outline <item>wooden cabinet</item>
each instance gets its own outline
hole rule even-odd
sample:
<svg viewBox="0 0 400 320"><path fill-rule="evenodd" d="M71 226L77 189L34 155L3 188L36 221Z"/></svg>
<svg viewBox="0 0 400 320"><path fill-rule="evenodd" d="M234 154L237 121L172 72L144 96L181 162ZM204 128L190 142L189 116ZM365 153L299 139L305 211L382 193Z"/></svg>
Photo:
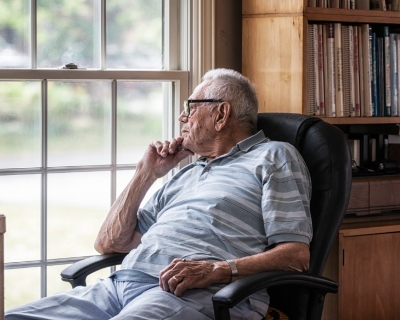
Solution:
<svg viewBox="0 0 400 320"><path fill-rule="evenodd" d="M400 225L396 222L376 222L369 222L363 227L358 224L344 224L339 233L338 238L330 257L325 274L330 276L339 282L339 291L337 295L328 295L325 303L323 320L350 320L378 319L393 320L400 319L400 275L399 271L400 265Z"/></svg>
<svg viewBox="0 0 400 320"><path fill-rule="evenodd" d="M400 277L399 269L400 265L400 225L393 226L362 228L343 230L339 231L339 280L341 284L338 295L339 300L338 319L350 319L355 320L360 319L400 319L400 289L399 285Z"/></svg>
<svg viewBox="0 0 400 320"><path fill-rule="evenodd" d="M306 95L307 91L306 74L307 40L307 25L312 22L336 22L357 24L362 23L385 24L395 24L400 25L400 12L393 12L369 10L330 9L306 7L308 0L294 0L290 1L272 0L245 0L242 5L242 73L248 77L256 84L260 106L259 112L279 112L306 113ZM399 117L361 117L343 118L337 117L335 118L324 118L325 121L335 124L370 123L400 123Z"/></svg>

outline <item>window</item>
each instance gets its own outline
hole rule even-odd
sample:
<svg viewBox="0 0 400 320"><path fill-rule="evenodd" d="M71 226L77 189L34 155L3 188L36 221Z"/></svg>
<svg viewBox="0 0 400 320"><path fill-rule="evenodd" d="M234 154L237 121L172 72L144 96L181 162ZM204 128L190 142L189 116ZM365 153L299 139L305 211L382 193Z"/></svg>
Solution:
<svg viewBox="0 0 400 320"><path fill-rule="evenodd" d="M189 82L195 84L198 77L193 78L189 72L195 63L191 53L199 49L192 26L200 17L193 13L202 6L199 1L159 0L0 0L0 213L6 215L7 231L5 236L5 309L69 288L69 284L61 282L59 275L62 269L83 257L95 254L93 243L98 230L111 204L133 175L137 163L150 141L170 138L179 134L179 124L176 120L183 101L189 94ZM93 276L89 282L98 277L107 277L108 269ZM79 69L64 69L69 62L76 64ZM21 293L19 283L23 283L24 289ZM149 194L161 185L160 181ZM204 71L210 68L204 63Z"/></svg>

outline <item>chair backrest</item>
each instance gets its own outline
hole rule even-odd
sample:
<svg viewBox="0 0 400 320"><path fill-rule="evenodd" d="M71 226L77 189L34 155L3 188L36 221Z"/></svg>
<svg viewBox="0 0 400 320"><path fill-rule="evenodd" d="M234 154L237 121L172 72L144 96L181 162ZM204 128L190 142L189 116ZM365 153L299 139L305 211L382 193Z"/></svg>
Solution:
<svg viewBox="0 0 400 320"><path fill-rule="evenodd" d="M261 113L258 117L258 129L263 130L266 136L273 140L289 142L299 150L307 165L311 175L312 185L311 213L313 225L313 239L310 246L310 274L322 275L325 264L345 214L350 195L352 178L351 157L346 137L342 131L318 118L298 114L282 113ZM271 296L271 306L275 306L287 314L290 319L311 319L307 314L313 306L309 294L302 289L296 288L286 289L272 288L268 291Z"/></svg>

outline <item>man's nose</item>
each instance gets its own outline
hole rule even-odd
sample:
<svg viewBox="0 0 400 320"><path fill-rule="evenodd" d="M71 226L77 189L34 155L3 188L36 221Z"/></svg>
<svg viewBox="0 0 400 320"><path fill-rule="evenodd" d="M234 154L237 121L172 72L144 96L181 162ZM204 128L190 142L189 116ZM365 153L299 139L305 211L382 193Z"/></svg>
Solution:
<svg viewBox="0 0 400 320"><path fill-rule="evenodd" d="M188 117L185 112L186 111L182 111L178 119L180 122L186 123L188 121Z"/></svg>

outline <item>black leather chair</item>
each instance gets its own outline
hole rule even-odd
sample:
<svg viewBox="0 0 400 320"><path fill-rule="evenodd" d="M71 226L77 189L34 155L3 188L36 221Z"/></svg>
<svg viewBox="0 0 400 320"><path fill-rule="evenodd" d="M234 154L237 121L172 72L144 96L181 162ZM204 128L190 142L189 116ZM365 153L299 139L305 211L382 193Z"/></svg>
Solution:
<svg viewBox="0 0 400 320"><path fill-rule="evenodd" d="M229 309L251 293L267 288L271 298L270 306L282 311L292 320L312 320L321 318L326 293L336 293L338 289L337 283L321 276L329 253L338 231L346 210L350 194L352 173L350 153L345 135L337 128L317 118L297 114L279 113L259 113L258 126L270 139L289 142L299 150L305 160L310 172L312 181L312 191L311 210L314 236L310 247L311 255L309 272L296 272L276 271L262 273L238 280L228 285L214 295L213 302L216 319L230 319ZM125 255L112 253L111 255L97 256L80 261L65 269L61 274L63 280L70 282L73 287L77 285L85 285L85 280L87 275L97 270L120 263Z"/></svg>

